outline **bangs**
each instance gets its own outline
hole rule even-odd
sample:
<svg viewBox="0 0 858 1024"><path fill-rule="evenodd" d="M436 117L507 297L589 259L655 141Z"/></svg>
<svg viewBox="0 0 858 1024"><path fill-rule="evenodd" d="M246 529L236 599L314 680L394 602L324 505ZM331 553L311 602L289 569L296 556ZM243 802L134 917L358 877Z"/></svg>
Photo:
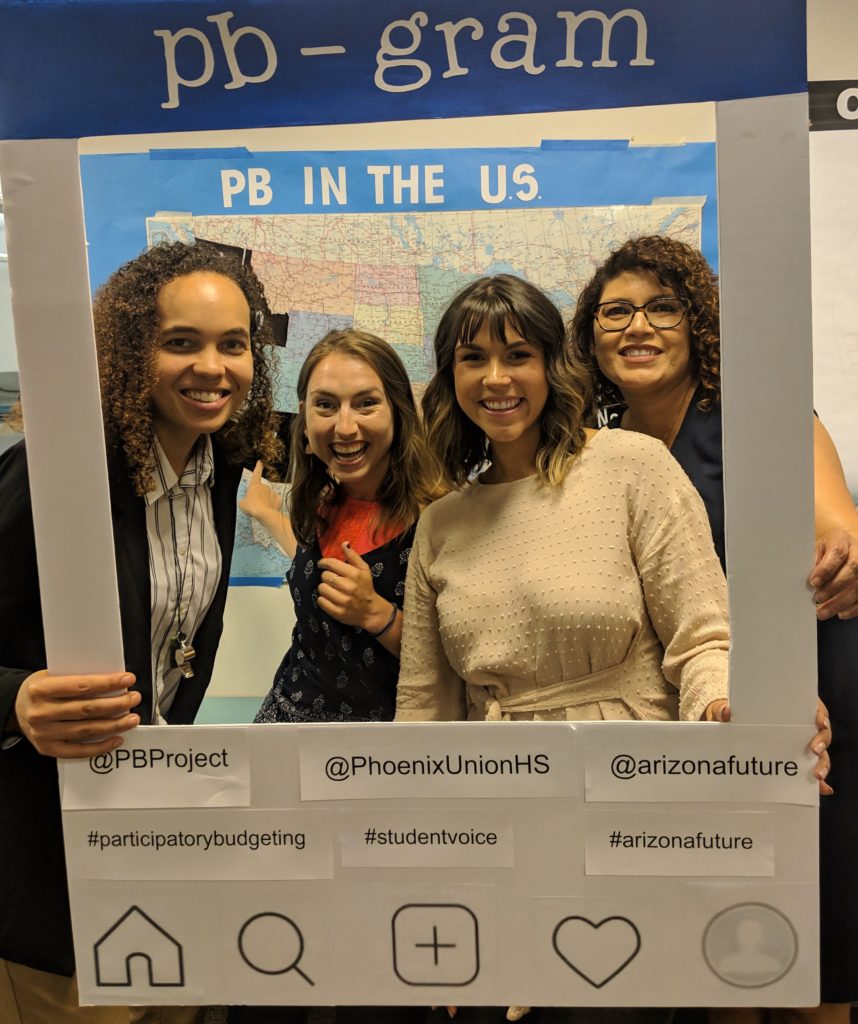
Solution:
<svg viewBox="0 0 858 1024"><path fill-rule="evenodd" d="M487 328L491 339L508 345L506 333L507 327L514 329L522 338L527 338L527 333L523 328L519 318L504 297L493 291L474 296L469 302L464 303L452 326L451 336L455 339L455 347L471 345L477 335L483 328Z"/></svg>

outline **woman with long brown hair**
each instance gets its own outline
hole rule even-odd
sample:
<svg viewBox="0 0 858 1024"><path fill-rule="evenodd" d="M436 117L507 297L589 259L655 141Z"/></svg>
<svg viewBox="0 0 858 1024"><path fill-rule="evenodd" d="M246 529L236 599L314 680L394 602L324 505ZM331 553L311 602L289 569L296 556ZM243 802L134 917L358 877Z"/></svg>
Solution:
<svg viewBox="0 0 858 1024"><path fill-rule="evenodd" d="M301 368L297 385L299 409L292 428L288 496L285 510L277 493L262 482L260 463L240 507L261 522L293 560L287 578L297 619L290 644L255 720L262 723L388 721L393 717L401 638L404 583L416 522L424 507L440 494L440 468L427 446L405 367L390 344L369 333L354 329L329 332L310 352ZM426 1012L418 1007L336 1007L324 1012L339 1024L421 1024ZM303 1007L232 1007L230 1024L305 1024L313 1011Z"/></svg>
<svg viewBox="0 0 858 1024"><path fill-rule="evenodd" d="M242 504L243 510L259 519L294 559L287 578L297 614L292 641L256 718L257 722L380 721L392 719L398 670L404 580L416 522L422 509L439 494L440 469L427 446L405 368L392 346L370 333L352 329L330 332L312 349L301 368L297 388L300 408L293 424L288 505L284 513L278 497L260 481L260 466Z"/></svg>
<svg viewBox="0 0 858 1024"><path fill-rule="evenodd" d="M475 281L456 296L441 319L435 338L436 372L424 395L425 424L454 491L428 508L418 524L407 582L401 670L397 699L397 721L469 719L491 721L728 720L727 653L729 640L725 579L716 557L703 503L662 443L633 433L591 430L584 425L592 394L589 372L572 357L559 311L540 289L515 277L500 275ZM671 1011L641 1008L579 1011L547 1007L534 1012L533 1020L566 1024L581 1020L656 1024L669 1019ZM462 1009L461 1020L487 1024L504 1019L503 1009ZM519 1020L527 1008L510 1007L507 1020ZM824 775L828 757L824 755L816 773ZM811 743L827 742L825 729Z"/></svg>
<svg viewBox="0 0 858 1024"><path fill-rule="evenodd" d="M507 274L475 281L454 298L440 322L435 338L436 372L423 397L427 430L455 491L429 508L419 522L407 587L406 623L397 707L397 719L457 718L464 706L469 719L545 720L721 718L726 710L728 629L724 578L714 554L702 504L665 448L644 437L602 434L583 425L590 398L590 376L570 359L561 313L539 288Z"/></svg>

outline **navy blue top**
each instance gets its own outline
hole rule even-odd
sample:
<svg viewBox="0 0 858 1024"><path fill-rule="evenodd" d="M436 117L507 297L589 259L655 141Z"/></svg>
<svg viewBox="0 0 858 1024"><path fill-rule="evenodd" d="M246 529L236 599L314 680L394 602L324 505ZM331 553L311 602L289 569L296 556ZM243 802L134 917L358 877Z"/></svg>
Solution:
<svg viewBox="0 0 858 1024"><path fill-rule="evenodd" d="M701 411L697 405L703 394L702 388L698 387L692 399L670 451L682 467L703 500L709 520L716 552L723 568L725 568L725 524L723 478L722 433L720 408L716 406L708 411ZM626 405L616 404L603 409L603 415L606 426L611 429L619 429Z"/></svg>
<svg viewBox="0 0 858 1024"><path fill-rule="evenodd" d="M256 716L256 722L313 722L390 721L394 716L399 660L362 629L340 623L318 607L319 560L322 556L316 539L310 547L299 546L287 577L295 608L296 620L291 644L276 673L273 685ZM363 555L370 568L376 593L401 608L404 600L405 578L415 529L414 525L389 542Z"/></svg>
<svg viewBox="0 0 858 1024"><path fill-rule="evenodd" d="M828 780L835 789L835 795L820 801L820 898L821 984L823 1001L842 1003L858 1001L858 977L853 966L858 962L858 768L858 619L842 620L835 618L817 623L819 694L827 705L835 730L831 750L832 770ZM718 406L705 413L696 407L702 392L696 391L671 450L703 499L709 517L714 544L723 567L725 563L725 528L721 412ZM608 427L619 427L624 406L613 406L605 410Z"/></svg>
<svg viewBox="0 0 858 1024"><path fill-rule="evenodd" d="M670 450L688 476L703 500L708 515L716 552L723 568L725 567L725 528L722 441L722 425L720 408L716 406L708 411L702 411L696 406L702 395L702 389L698 388L694 395L672 446Z"/></svg>

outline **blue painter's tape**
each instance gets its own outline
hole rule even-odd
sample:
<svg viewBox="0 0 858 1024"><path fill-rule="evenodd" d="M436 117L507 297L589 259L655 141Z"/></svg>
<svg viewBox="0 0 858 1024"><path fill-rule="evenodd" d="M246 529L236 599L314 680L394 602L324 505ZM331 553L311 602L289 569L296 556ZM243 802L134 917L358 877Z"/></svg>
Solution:
<svg viewBox="0 0 858 1024"><path fill-rule="evenodd" d="M149 149L149 160L180 161L202 159L245 160L253 159L255 155L245 147L231 147L227 148L191 149Z"/></svg>
<svg viewBox="0 0 858 1024"><path fill-rule="evenodd" d="M230 576L228 585L237 587L242 586L273 587L279 588L283 586L283 579L278 577L248 577Z"/></svg>

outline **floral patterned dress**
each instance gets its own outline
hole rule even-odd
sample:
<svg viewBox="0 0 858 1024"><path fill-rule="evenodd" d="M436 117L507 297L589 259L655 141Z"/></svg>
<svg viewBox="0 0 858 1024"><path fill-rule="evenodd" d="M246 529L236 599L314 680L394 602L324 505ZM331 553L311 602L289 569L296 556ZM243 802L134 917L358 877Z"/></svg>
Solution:
<svg viewBox="0 0 858 1024"><path fill-rule="evenodd" d="M299 547L287 578L294 603L296 618L291 645L277 671L272 687L257 713L255 722L319 722L390 721L394 714L399 661L360 628L340 623L318 607L320 545L317 538L309 547ZM376 593L402 609L407 567L415 529L414 524L388 542L362 555L370 568Z"/></svg>

